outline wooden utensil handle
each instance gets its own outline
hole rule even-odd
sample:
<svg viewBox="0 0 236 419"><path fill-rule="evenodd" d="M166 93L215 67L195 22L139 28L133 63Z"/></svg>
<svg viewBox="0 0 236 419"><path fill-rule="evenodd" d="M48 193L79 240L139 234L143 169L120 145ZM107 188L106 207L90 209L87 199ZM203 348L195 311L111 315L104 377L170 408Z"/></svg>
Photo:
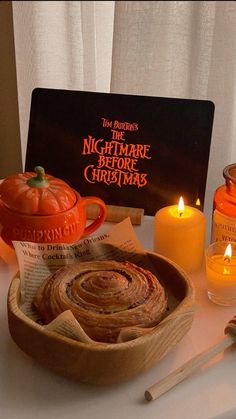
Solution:
<svg viewBox="0 0 236 419"><path fill-rule="evenodd" d="M169 390L177 384L182 381L201 366L205 364L209 360L222 351L228 347L234 342L235 342L236 336L228 334L216 344L210 348L194 357L187 362L176 370L163 379L157 383L153 385L145 391L145 396L146 400L151 401L156 399L163 394Z"/></svg>

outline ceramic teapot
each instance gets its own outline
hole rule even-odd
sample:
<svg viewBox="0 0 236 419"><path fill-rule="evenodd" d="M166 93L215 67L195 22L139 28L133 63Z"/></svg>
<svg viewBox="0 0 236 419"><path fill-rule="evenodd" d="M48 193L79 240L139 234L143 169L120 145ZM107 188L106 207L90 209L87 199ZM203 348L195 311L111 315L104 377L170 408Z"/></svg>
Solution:
<svg viewBox="0 0 236 419"><path fill-rule="evenodd" d="M27 172L10 176L4 179L0 186L0 223L2 228L1 235L2 239L8 244L12 246L12 241L16 240L43 243L73 243L85 236L95 231L103 222L106 216L107 211L105 203L99 198L94 196L81 197L79 193L73 189L64 181L47 174L41 166L37 166L34 172ZM97 218L87 226L86 205L95 204L99 206L100 210Z"/></svg>

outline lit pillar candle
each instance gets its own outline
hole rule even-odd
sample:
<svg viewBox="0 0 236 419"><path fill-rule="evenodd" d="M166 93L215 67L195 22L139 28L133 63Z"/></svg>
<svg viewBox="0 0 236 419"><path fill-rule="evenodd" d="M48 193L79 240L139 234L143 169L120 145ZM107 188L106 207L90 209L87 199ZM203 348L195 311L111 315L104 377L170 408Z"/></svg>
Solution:
<svg viewBox="0 0 236 419"><path fill-rule="evenodd" d="M228 306L236 304L236 243L228 243L219 241L211 244L206 251L206 266L207 288L208 295L211 300L216 303L222 305Z"/></svg>
<svg viewBox="0 0 236 419"><path fill-rule="evenodd" d="M203 213L196 208L184 205L183 198L181 197L178 205L168 206L161 209L155 214L154 239L154 251L165 256L176 263L189 273L195 272L201 268L203 260L205 239L205 217Z"/></svg>

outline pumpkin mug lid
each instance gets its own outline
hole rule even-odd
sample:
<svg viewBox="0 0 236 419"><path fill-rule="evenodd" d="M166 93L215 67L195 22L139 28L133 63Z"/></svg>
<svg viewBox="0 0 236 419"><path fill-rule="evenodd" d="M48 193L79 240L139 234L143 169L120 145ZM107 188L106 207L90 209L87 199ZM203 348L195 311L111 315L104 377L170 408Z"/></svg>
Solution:
<svg viewBox="0 0 236 419"><path fill-rule="evenodd" d="M46 174L42 166L35 167L35 172L27 172L11 175L3 180L0 186L0 196L3 203L10 209L23 214L34 215L53 215L67 210L73 207L77 199L75 192L67 183L60 179L50 175Z"/></svg>

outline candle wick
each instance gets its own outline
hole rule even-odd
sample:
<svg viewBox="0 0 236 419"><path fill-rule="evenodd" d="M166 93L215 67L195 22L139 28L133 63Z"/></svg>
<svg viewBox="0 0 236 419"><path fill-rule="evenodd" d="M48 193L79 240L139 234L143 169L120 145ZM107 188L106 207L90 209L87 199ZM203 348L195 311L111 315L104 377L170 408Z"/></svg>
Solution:
<svg viewBox="0 0 236 419"><path fill-rule="evenodd" d="M225 256L224 258L224 262L230 263L230 257L229 256Z"/></svg>
<svg viewBox="0 0 236 419"><path fill-rule="evenodd" d="M179 213L180 218L183 214L182 210L180 213L179 211Z"/></svg>

